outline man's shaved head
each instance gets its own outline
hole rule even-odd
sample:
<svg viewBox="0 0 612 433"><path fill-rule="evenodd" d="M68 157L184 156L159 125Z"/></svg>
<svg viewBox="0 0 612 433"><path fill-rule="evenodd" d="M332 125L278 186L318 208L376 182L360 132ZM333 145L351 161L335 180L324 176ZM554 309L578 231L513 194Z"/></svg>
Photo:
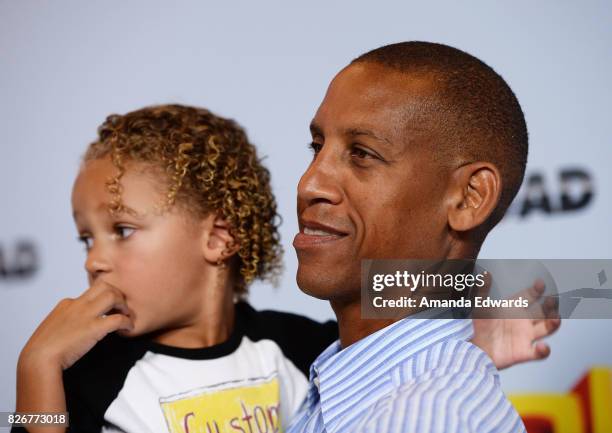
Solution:
<svg viewBox="0 0 612 433"><path fill-rule="evenodd" d="M300 230L294 241L299 263L297 279L300 288L313 296L331 300L335 310L360 304L360 272L363 259L475 259L487 234L502 217L522 183L527 157L527 133L523 114L515 95L501 77L481 61L457 49L433 43L407 42L378 48L357 58L334 77L311 123L313 159L298 184L298 219Z"/></svg>
<svg viewBox="0 0 612 433"><path fill-rule="evenodd" d="M484 228L486 233L501 219L521 185L524 174L528 149L528 136L524 116L516 96L501 76L490 67L475 57L460 50L441 44L414 41L392 44L375 49L356 58L351 64L363 63L378 64L415 77L431 80L433 91L424 103L408 108L411 126L433 132L434 151L441 162L451 164L485 161L495 164L500 169L502 180L502 190L499 204Z"/></svg>

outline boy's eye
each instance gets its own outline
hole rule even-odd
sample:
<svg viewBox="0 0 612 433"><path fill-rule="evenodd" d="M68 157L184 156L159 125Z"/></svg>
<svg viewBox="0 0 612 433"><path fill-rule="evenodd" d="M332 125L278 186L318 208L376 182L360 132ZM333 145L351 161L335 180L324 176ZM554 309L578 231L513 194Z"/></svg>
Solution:
<svg viewBox="0 0 612 433"><path fill-rule="evenodd" d="M85 247L86 252L87 251L91 249L93 242L91 236L85 235L80 235L77 239L78 239L78 241L83 243Z"/></svg>
<svg viewBox="0 0 612 433"><path fill-rule="evenodd" d="M136 230L135 228L126 226L119 225L114 227L115 234L116 234L119 239L125 239L132 235L135 231Z"/></svg>

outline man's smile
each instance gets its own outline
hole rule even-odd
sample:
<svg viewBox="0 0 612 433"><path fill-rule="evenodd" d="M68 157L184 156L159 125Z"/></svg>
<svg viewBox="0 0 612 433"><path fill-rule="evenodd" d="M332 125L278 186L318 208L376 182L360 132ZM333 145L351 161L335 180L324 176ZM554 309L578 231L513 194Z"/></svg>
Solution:
<svg viewBox="0 0 612 433"><path fill-rule="evenodd" d="M300 232L294 237L293 246L297 249L302 249L312 247L321 246L344 239L348 236L348 233L331 225L324 224L317 221L304 219L300 218L299 222Z"/></svg>

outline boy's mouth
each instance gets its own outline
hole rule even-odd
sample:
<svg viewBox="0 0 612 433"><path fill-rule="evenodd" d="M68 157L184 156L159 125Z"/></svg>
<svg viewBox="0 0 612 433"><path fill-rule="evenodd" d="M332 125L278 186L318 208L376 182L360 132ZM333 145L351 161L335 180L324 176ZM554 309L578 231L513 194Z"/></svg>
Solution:
<svg viewBox="0 0 612 433"><path fill-rule="evenodd" d="M130 313L127 309L123 310L125 309L112 308L106 313L105 314L106 316L116 314L120 314L130 317Z"/></svg>

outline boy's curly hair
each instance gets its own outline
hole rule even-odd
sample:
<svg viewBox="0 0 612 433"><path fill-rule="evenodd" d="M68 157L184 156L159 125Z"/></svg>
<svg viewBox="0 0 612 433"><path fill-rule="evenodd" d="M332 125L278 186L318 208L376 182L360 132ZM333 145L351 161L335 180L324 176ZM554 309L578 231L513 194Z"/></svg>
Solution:
<svg viewBox="0 0 612 433"><path fill-rule="evenodd" d="M255 278L268 279L276 277L280 269L282 250L278 229L280 219L276 210L276 203L270 187L270 175L257 156L255 147L251 144L242 128L235 121L217 116L205 109L178 105L159 105L145 108L122 115L110 115L98 130L98 139L88 147L84 157L85 161L109 156L120 173L106 185L113 198L110 211L116 213L124 211L122 203L120 178L125 173L125 161L143 162L162 169L168 180L167 200L165 204L168 208L177 202L200 217L217 211L229 224L231 233L239 247L239 277L234 290L237 295L244 295L250 282Z"/></svg>

